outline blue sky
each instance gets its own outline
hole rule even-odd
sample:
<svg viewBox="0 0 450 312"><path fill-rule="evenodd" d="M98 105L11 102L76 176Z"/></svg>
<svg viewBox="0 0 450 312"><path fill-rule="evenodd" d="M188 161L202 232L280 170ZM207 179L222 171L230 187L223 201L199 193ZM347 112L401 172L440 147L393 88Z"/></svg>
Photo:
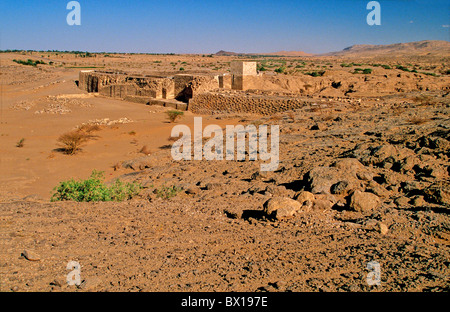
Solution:
<svg viewBox="0 0 450 312"><path fill-rule="evenodd" d="M109 0L79 0L81 7L81 26L68 26L65 19L69 11L65 8L69 1L61 0L33 1L17 1L1 0L0 5L0 49L71 50L98 52L185 53L214 53L220 50L248 53L263 53L283 50L322 53L340 50L354 44L384 44L425 40L450 40L450 0L396 0L378 1L381 5L381 26L369 26L366 22L368 0L345 0L337 1L327 0L298 1L281 0L277 1L191 0L176 1L168 0L131 1Z"/></svg>

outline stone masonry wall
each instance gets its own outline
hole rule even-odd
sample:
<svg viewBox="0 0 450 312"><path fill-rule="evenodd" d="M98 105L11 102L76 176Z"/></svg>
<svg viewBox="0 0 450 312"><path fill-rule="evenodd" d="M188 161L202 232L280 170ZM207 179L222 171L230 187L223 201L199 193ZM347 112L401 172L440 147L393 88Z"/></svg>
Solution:
<svg viewBox="0 0 450 312"><path fill-rule="evenodd" d="M210 114L215 112L228 113L252 113L264 115L271 115L275 113L300 108L310 103L305 100L306 99L283 97L278 97L251 95L247 95L244 93L233 93L209 92L208 93L196 94L189 102L188 109L194 113L201 114Z"/></svg>

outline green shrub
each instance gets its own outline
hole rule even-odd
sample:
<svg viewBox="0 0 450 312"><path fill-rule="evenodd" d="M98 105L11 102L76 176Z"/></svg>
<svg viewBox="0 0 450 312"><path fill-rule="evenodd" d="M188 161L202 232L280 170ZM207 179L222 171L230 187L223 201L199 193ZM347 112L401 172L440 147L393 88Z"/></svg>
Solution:
<svg viewBox="0 0 450 312"><path fill-rule="evenodd" d="M372 73L372 69L368 68L367 68L363 70L363 74L371 74Z"/></svg>
<svg viewBox="0 0 450 312"><path fill-rule="evenodd" d="M175 110L171 110L166 112L166 114L167 114L170 121L170 122L174 122L179 118L184 115L184 112Z"/></svg>
<svg viewBox="0 0 450 312"><path fill-rule="evenodd" d="M28 65L36 67L39 64L46 64L45 62L41 61L38 60L34 61L30 59L26 60L28 61L17 60L15 59L12 61L22 65Z"/></svg>
<svg viewBox="0 0 450 312"><path fill-rule="evenodd" d="M261 64L262 65L258 65L257 70L258 71L267 71L267 69Z"/></svg>
<svg viewBox="0 0 450 312"><path fill-rule="evenodd" d="M410 70L406 67L399 65L397 65L396 68L397 69L408 72L410 72Z"/></svg>
<svg viewBox="0 0 450 312"><path fill-rule="evenodd" d="M90 177L86 180L75 181L74 179L62 182L58 186L54 188L55 192L51 198L51 202L71 200L79 202L114 201L121 201L130 199L135 196L138 195L142 187L137 182L129 183L124 183L118 179L110 186L106 186L103 182L103 172L93 170Z"/></svg>
<svg viewBox="0 0 450 312"><path fill-rule="evenodd" d="M167 199L169 199L176 196L181 190L182 189L175 186L168 187L164 185L158 189L155 190L155 193L158 198Z"/></svg>
<svg viewBox="0 0 450 312"><path fill-rule="evenodd" d="M274 70L276 73L280 73L280 74L285 72L286 68L283 66L280 67Z"/></svg>
<svg viewBox="0 0 450 312"><path fill-rule="evenodd" d="M311 75L309 76L316 77L323 76L325 73L325 71L315 71L311 72L308 72L304 74L309 75Z"/></svg>
<svg viewBox="0 0 450 312"><path fill-rule="evenodd" d="M25 138L20 139L16 144L16 147L21 148L25 145L24 144Z"/></svg>

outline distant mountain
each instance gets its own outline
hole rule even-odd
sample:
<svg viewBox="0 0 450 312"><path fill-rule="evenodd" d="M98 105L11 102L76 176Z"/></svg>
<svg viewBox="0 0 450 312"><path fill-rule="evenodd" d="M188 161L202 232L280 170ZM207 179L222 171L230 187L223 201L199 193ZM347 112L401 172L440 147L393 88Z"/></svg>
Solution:
<svg viewBox="0 0 450 312"><path fill-rule="evenodd" d="M222 50L214 54L217 56L232 56L241 55L239 54L234 52L230 52Z"/></svg>
<svg viewBox="0 0 450 312"><path fill-rule="evenodd" d="M313 55L302 51L278 51L280 52L269 53L266 55L271 55L288 56L298 57L303 56L309 56Z"/></svg>
<svg viewBox="0 0 450 312"><path fill-rule="evenodd" d="M384 45L369 45L365 44L349 46L341 51L322 54L328 56L340 56L344 57L349 56L369 57L374 56L386 56L390 55L395 56L421 56L425 55L442 56L450 56L450 42L446 41L440 41L426 40L422 41L405 43L400 43Z"/></svg>
<svg viewBox="0 0 450 312"><path fill-rule="evenodd" d="M296 57L305 56L310 56L311 54L306 53L302 51L282 51L270 53L242 53L230 52L222 50L214 54L217 56L253 56L257 55L266 56L292 56Z"/></svg>

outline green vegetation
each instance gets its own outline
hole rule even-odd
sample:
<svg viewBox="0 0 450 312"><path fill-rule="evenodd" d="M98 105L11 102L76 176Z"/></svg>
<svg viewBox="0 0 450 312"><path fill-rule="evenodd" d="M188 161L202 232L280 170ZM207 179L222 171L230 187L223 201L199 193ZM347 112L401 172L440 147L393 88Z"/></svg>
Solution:
<svg viewBox="0 0 450 312"><path fill-rule="evenodd" d="M155 190L156 196L159 198L166 199L166 200L176 196L182 189L175 186L168 187L164 185L160 188Z"/></svg>
<svg viewBox="0 0 450 312"><path fill-rule="evenodd" d="M408 68L401 65L397 65L396 68L397 69L408 72L410 72L410 70Z"/></svg>
<svg viewBox="0 0 450 312"><path fill-rule="evenodd" d="M285 72L286 68L285 66L282 66L276 69L275 70L276 73L280 73L280 74Z"/></svg>
<svg viewBox="0 0 450 312"><path fill-rule="evenodd" d="M184 71L186 69L182 67L179 68L180 71Z"/></svg>
<svg viewBox="0 0 450 312"><path fill-rule="evenodd" d="M138 195L141 189L141 185L135 182L131 183L124 183L118 179L110 186L105 185L103 182L104 179L103 172L98 172L95 169L87 180L76 181L73 179L67 181L61 182L58 186L54 188L55 192L51 198L51 202L71 200L79 202L113 201L121 201L130 199L135 196Z"/></svg>
<svg viewBox="0 0 450 312"><path fill-rule="evenodd" d="M363 69L361 68L355 68L354 70L354 74L362 73L365 74L370 74L372 73L372 69L368 68Z"/></svg>
<svg viewBox="0 0 450 312"><path fill-rule="evenodd" d="M184 112L175 110L170 110L165 112L167 115L170 121L170 122L174 122L179 118L184 115Z"/></svg>
<svg viewBox="0 0 450 312"><path fill-rule="evenodd" d="M37 60L36 61L29 59L26 61L18 60L14 59L13 61L19 64L23 65L27 65L36 67L39 64L46 64L45 62Z"/></svg>
<svg viewBox="0 0 450 312"><path fill-rule="evenodd" d="M257 70L258 71L267 71L267 69L263 66L265 65L259 64L258 63Z"/></svg>
<svg viewBox="0 0 450 312"><path fill-rule="evenodd" d="M16 147L21 148L25 145L24 144L25 138L20 139L16 144Z"/></svg>
<svg viewBox="0 0 450 312"><path fill-rule="evenodd" d="M325 73L325 71L321 70L323 71L318 71L308 72L304 74L309 75L313 77L319 77L324 75Z"/></svg>

